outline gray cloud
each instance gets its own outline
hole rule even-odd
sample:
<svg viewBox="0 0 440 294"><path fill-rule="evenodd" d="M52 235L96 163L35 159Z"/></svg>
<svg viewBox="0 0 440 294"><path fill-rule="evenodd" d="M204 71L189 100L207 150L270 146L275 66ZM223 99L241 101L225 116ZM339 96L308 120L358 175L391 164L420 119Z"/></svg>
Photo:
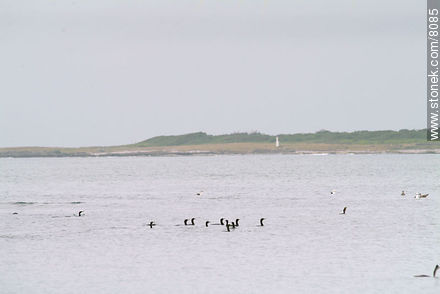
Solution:
<svg viewBox="0 0 440 294"><path fill-rule="evenodd" d="M3 1L0 8L0 77L3 82L0 92L0 146L35 145L68 146L121 144L138 141L156 135L203 131L216 134L237 131L260 131L272 134L315 131L323 128L333 130L422 128L425 121L425 6L418 1L219 1L192 1L30 1L26 3Z"/></svg>

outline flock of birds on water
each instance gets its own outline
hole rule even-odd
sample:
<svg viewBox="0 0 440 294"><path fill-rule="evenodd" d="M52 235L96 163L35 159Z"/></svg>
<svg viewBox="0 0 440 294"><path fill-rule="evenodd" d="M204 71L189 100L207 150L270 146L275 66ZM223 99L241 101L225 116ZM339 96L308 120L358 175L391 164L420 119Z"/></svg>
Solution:
<svg viewBox="0 0 440 294"><path fill-rule="evenodd" d="M205 221L205 227L209 227L209 225L217 225L225 226L227 232L232 232L230 231L239 227L239 223L240 219L238 218L234 221L230 221L224 218L220 218L219 223L213 223L213 224L209 221ZM440 266L437 264L434 269L432 276L424 274L418 275L413 276L419 278L428 277L432 277L436 278L436 273ZM195 226L195 218L193 218L184 220L183 223L184 226ZM426 198L430 194L423 194L419 192L415 194L414 198L419 199ZM150 221L147 225L150 229L157 225L154 221ZM265 218L260 218L259 222L259 226L263 228ZM346 214L347 207L344 207L340 213L341 216ZM80 217L84 215L84 210L80 210L76 216ZM406 196L405 190L402 190L401 195L402 197ZM330 193L330 195L335 195L337 191L333 190ZM197 196L202 196L203 191L196 193ZM18 214L16 211L12 214Z"/></svg>
<svg viewBox="0 0 440 294"><path fill-rule="evenodd" d="M235 221L230 221L224 218L220 218L219 223L215 223L211 225L218 225L225 226L227 231L227 232L231 232L231 229L235 229L235 228L239 227L239 223L240 219L237 218ZM185 219L183 223L185 227L186 226L194 226L195 224L195 218L190 218L192 219ZM151 221L146 225L152 228L157 224L153 221ZM264 222L265 218L260 218L259 222L259 226L263 227L264 225L263 220ZM340 213L341 215L345 215L346 213L347 207L344 207ZM209 221L205 221L205 227L209 227L209 226L211 222ZM198 196L202 196L202 195L204 191L201 191L195 194ZM333 190L329 193L332 195L336 194L336 190Z"/></svg>
<svg viewBox="0 0 440 294"><path fill-rule="evenodd" d="M429 194L423 194L419 192L415 194L414 198L418 199L423 198L425 198L429 196ZM404 190L402 190L401 195L402 196L406 196L406 194Z"/></svg>
<svg viewBox="0 0 440 294"><path fill-rule="evenodd" d="M227 232L231 232L231 229L234 229L239 226L239 220L241 220L237 218L234 223L234 221L230 221L224 218L220 218L219 223L215 223L211 225L221 225L226 227ZM190 218L192 219L185 219L183 223L186 226L194 226L195 224L195 218ZM430 194L422 194L419 192L413 197L417 199L423 198L425 198ZM157 225L154 221L150 221L147 225L151 228L152 228ZM347 207L344 207L340 213L341 215L345 215L346 213ZM260 226L264 226L263 222L266 218L261 218L259 222ZM209 227L210 221L205 221L205 227ZM200 197L203 193L203 191L201 191L195 194ZM333 190L330 193L330 195L335 195L337 191ZM406 194L404 190L402 190L401 195L401 196L405 196ZM80 211L79 216L81 216L82 211ZM436 269L434 272L435 277L435 273ZM437 269L438 265L436 268Z"/></svg>
<svg viewBox="0 0 440 294"><path fill-rule="evenodd" d="M230 221L224 218L219 219L219 223L214 223L210 225L218 225L225 226L227 231L227 232L231 232L231 229L235 229L235 228L239 227L239 223L240 219L238 217L235 221ZM184 226L195 226L195 218L190 218L192 219L185 219L183 223ZM152 228L157 225L154 221L150 221L150 223L146 225ZM259 225L259 226L263 227L265 218L260 218ZM209 227L210 223L212 222L208 221L205 221L205 227Z"/></svg>
<svg viewBox="0 0 440 294"><path fill-rule="evenodd" d="M240 219L237 218L235 221L230 221L224 218L219 219L219 223L214 223L210 225L218 225L225 226L227 231L227 232L231 232L231 229L235 229L235 228L239 227L239 223ZM183 221L183 225L186 226L195 226L195 218L190 218L192 219L186 219ZM425 198L430 194L423 194L419 192L413 197L417 199L423 198ZM150 221L147 225L148 226L152 229L153 227L157 225L154 221ZM345 215L348 207L344 207L340 213L341 215ZM264 226L263 222L266 218L260 218L259 222L259 226ZM212 222L208 221L205 221L205 227L209 227L210 223ZM77 216L82 216L85 212L80 210ZM406 192L402 189L401 196L406 196ZM203 191L201 191L195 194L200 197L203 193ZM337 191L333 190L330 193L330 195L335 195ZM16 214L18 213L13 213Z"/></svg>

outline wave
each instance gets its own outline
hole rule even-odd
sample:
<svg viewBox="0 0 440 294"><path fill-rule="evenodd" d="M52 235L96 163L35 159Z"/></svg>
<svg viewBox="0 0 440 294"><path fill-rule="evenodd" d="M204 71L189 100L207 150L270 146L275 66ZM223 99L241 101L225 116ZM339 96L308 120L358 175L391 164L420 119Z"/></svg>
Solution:
<svg viewBox="0 0 440 294"><path fill-rule="evenodd" d="M36 202L32 202L18 201L19 202L14 202L11 204L20 205L31 205L36 204Z"/></svg>

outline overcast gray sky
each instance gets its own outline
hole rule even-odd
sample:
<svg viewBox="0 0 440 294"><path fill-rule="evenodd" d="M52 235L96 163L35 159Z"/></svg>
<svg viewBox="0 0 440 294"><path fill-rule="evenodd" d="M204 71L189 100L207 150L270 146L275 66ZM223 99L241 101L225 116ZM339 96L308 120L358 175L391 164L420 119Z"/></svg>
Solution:
<svg viewBox="0 0 440 294"><path fill-rule="evenodd" d="M112 0L32 1L0 0L0 146L79 146L124 144L136 142L153 136L203 131L214 134L242 131L259 131L270 134L309 132L325 129L339 131L415 128L424 128L426 120L425 84L426 2L417 0L168 0L116 1Z"/></svg>

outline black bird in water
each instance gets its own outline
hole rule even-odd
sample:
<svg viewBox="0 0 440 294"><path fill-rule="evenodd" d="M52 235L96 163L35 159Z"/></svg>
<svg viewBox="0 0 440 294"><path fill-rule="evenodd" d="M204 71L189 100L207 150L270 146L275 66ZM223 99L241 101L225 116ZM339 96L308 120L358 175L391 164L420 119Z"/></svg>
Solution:
<svg viewBox="0 0 440 294"><path fill-rule="evenodd" d="M83 211L79 211L78 216L83 216L81 215L85 212Z"/></svg>
<svg viewBox="0 0 440 294"><path fill-rule="evenodd" d="M265 219L266 218L261 218L260 221L260 226L264 226L263 222Z"/></svg>
<svg viewBox="0 0 440 294"><path fill-rule="evenodd" d="M241 219L236 219L235 223L236 224L234 225L238 227L239 225L239 220Z"/></svg>
<svg viewBox="0 0 440 294"><path fill-rule="evenodd" d="M230 232L230 229L231 227L234 228L236 227L234 225L232 221L231 225L228 220L225 220L225 223L227 231Z"/></svg>
<svg viewBox="0 0 440 294"><path fill-rule="evenodd" d="M228 232L230 232L230 228L233 227L232 223L229 223L229 220L225 220L224 223Z"/></svg>
<svg viewBox="0 0 440 294"><path fill-rule="evenodd" d="M347 207L344 207L341 213L339 214L346 214L346 211Z"/></svg>
<svg viewBox="0 0 440 294"><path fill-rule="evenodd" d="M432 277L434 277L434 278L436 277L436 273L437 271L440 267L439 265L436 265L434 269ZM431 277L430 275L414 275L414 277Z"/></svg>
<svg viewBox="0 0 440 294"><path fill-rule="evenodd" d="M189 219L185 219L184 222L184 224L185 226L190 225L195 225L195 221L194 223L195 218L193 218L192 217L191 222L192 223L188 224Z"/></svg>
<svg viewBox="0 0 440 294"><path fill-rule="evenodd" d="M401 196L405 196L406 195L404 191L405 190L402 190L401 195Z"/></svg>
<svg viewBox="0 0 440 294"><path fill-rule="evenodd" d="M206 228L207 226L208 228L210 221L206 221L205 224Z"/></svg>
<svg viewBox="0 0 440 294"><path fill-rule="evenodd" d="M150 227L151 228L156 225L154 222L155 221L150 221L149 225Z"/></svg>

